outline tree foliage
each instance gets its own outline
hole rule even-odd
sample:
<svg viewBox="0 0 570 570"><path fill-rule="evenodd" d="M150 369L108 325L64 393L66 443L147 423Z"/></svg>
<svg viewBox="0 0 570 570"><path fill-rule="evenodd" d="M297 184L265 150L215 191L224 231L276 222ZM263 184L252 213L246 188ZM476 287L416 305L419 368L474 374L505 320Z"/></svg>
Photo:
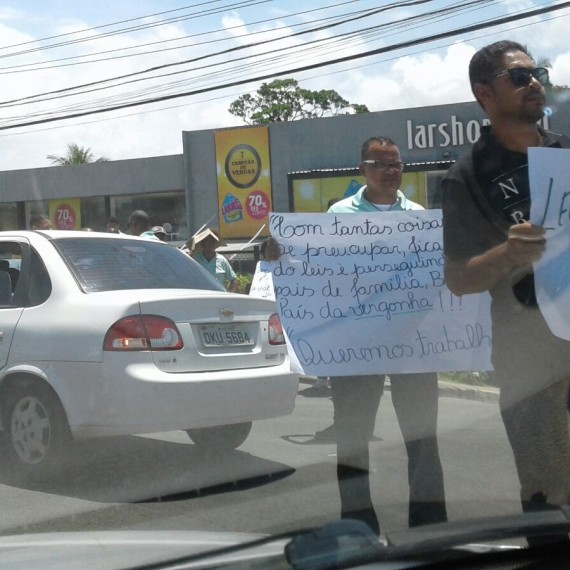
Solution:
<svg viewBox="0 0 570 570"><path fill-rule="evenodd" d="M277 79L269 83L263 83L255 94L245 94L231 103L229 110L231 114L240 118L247 124L265 124L275 122L293 121L294 120L355 113L365 113L369 111L365 105L349 103L334 90L324 90L314 91L301 88L295 79Z"/></svg>
<svg viewBox="0 0 570 570"><path fill-rule="evenodd" d="M46 158L51 161L52 165L59 165L82 164L87 163L108 161L109 159L105 157L99 157L96 160L90 148L80 147L75 143L71 143L67 145L67 152L63 155L49 154Z"/></svg>

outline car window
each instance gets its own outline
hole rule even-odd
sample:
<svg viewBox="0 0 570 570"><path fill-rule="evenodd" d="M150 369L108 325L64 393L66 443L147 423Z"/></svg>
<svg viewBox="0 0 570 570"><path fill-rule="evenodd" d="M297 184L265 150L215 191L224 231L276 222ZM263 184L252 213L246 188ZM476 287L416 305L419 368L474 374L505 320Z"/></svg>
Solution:
<svg viewBox="0 0 570 570"><path fill-rule="evenodd" d="M0 275L2 290L0 297L2 305L9 304L11 303L11 296L16 286L19 275L19 267L13 267L11 258L3 256L8 254L0 254L3 257L0 257Z"/></svg>
<svg viewBox="0 0 570 570"><path fill-rule="evenodd" d="M51 292L51 282L48 273L42 260L36 251L32 249L30 260L29 274L27 280L26 305L34 306L44 303L48 298Z"/></svg>
<svg viewBox="0 0 570 570"><path fill-rule="evenodd" d="M0 242L0 305L5 306L25 307L39 305L45 302L51 294L52 286L48 272L40 256L36 250L16 241Z"/></svg>
<svg viewBox="0 0 570 570"><path fill-rule="evenodd" d="M34 287L36 292L32 292L33 301L31 301L27 278L20 281L20 276L22 272L22 244L16 241L6 241L0 243L0 305L4 307L27 306L45 301L51 289L48 275L38 257L34 254L34 262L28 255L24 273L29 276L32 269L36 272ZM43 295L41 291L37 287L43 287ZM39 277L41 283L37 282Z"/></svg>
<svg viewBox="0 0 570 570"><path fill-rule="evenodd" d="M0 270L0 306L7 306L11 305L12 297L12 292L11 281L10 277L8 273Z"/></svg>
<svg viewBox="0 0 570 570"><path fill-rule="evenodd" d="M67 263L82 289L87 293L105 291L137 289L170 289L183 288L209 290L224 290L221 286L196 263L185 254L175 248L151 241L98 239L90 238L69 238L53 240L53 243Z"/></svg>

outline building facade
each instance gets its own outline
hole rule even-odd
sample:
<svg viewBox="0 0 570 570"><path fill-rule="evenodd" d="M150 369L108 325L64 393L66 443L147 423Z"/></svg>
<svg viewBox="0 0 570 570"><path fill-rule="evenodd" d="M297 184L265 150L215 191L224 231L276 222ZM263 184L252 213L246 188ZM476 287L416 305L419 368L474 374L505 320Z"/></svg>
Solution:
<svg viewBox="0 0 570 570"><path fill-rule="evenodd" d="M362 143L371 136L380 135L391 137L397 143L406 166L402 189L409 197L431 208L439 207L441 202L440 183L448 167L479 138L481 129L488 121L483 111L476 102L367 113L360 115L346 115L329 118L267 124L271 179L272 210L276 212L326 212L328 199L346 196L363 183L357 169ZM222 221L220 207L224 196L216 196L220 164L216 162L216 130L183 131L183 142L189 225L197 228L209 220ZM548 98L553 102L541 123L544 128L570 134L570 105L567 92L559 92ZM238 236L246 240L249 235ZM241 129L246 134L248 127Z"/></svg>
<svg viewBox="0 0 570 570"><path fill-rule="evenodd" d="M204 225L217 226L228 231L233 229L223 217L224 196L219 189L225 177L218 134L223 131L239 142L231 150L251 147L239 144L240 135L246 136L259 127L237 127L232 129L189 131L182 132L182 154L149 158L0 172L0 228L5 229L25 228L33 212L42 211L49 214L56 227L87 227L103 231L107 217L116 216L123 228L132 209L143 209L149 213L153 225L168 225L171 241L184 241ZM438 207L440 181L449 165L478 139L481 127L488 121L476 101L465 103L386 111L270 124L265 127L267 135L267 157L258 166L269 180L269 203L272 211L324 211L329 198L344 196L362 183L357 168L362 143L372 135L385 135L395 140L407 165L403 185L405 194L429 207ZM551 107L542 122L545 128L570 134L570 105L566 91L550 95ZM226 234L243 241L253 237L255 226L262 230L267 211L257 209L261 213L241 236L240 229ZM237 202L245 202L260 181L254 175L251 185L238 185L234 193Z"/></svg>
<svg viewBox="0 0 570 570"><path fill-rule="evenodd" d="M107 217L116 216L123 230L131 212L136 209L145 209L155 224L171 223L173 231L187 232L186 209L186 194L184 186L184 167L182 154L159 157L17 170L0 172L0 229L5 230L26 228L33 213L40 212L49 214L54 227L73 229L88 228L105 231Z"/></svg>

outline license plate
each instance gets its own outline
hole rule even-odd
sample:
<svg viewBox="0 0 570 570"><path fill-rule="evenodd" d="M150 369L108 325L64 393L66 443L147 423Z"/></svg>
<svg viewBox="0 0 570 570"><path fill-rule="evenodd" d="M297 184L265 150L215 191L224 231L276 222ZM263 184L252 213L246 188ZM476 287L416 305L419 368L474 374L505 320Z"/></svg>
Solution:
<svg viewBox="0 0 570 570"><path fill-rule="evenodd" d="M207 347L242 346L250 346L255 343L245 328L234 324L229 325L219 324L213 324L211 325L202 325L200 328L200 333L203 345Z"/></svg>

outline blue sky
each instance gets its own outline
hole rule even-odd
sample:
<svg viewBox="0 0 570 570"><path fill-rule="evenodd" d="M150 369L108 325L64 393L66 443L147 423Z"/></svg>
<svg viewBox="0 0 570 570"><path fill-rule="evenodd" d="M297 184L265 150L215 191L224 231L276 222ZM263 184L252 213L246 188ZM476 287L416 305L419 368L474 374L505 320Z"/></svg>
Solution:
<svg viewBox="0 0 570 570"><path fill-rule="evenodd" d="M159 0L119 1L23 0L9 4L0 3L0 75L2 79L2 102L141 72L152 67L167 66L154 79L110 87L109 82L88 93L67 98L49 94L49 100L0 107L0 126L29 121L46 113L70 112L146 97L155 97L212 85L226 85L232 81L371 50L514 13L561 3L541 0L510 0L482 1L454 17L439 16L431 21L422 21L420 27L398 24L404 18L467 3L456 0L432 0L405 6L406 2L295 0ZM526 44L536 56L549 58L553 64L551 75L554 83L570 85L570 50L566 41L570 18L570 8L541 17L345 63L293 74L302 86L313 89L334 89L350 102L366 104L371 111L458 102L472 100L466 73L468 61L479 46L508 37ZM236 126L242 123L227 112L231 102L243 93L256 91L260 82L128 109L39 125L0 130L0 170L50 166L46 154L62 154L70 141L91 148L96 156L103 155L115 160L182 153L182 131ZM296 37L293 33L313 25L319 20L379 7L388 8L391 3L400 6L349 24ZM262 52L280 47L289 49L280 60L262 64ZM137 31L131 30L78 42L86 37L140 24L160 24ZM212 52L241 47L248 43L279 38L279 41L211 57ZM362 29L339 47L333 35ZM172 64L197 57L206 58L185 67ZM163 23L164 19L186 15L183 21ZM392 24L381 32L363 29ZM239 59L257 53L257 59ZM109 26L124 19L131 22ZM164 74L184 70L176 75Z"/></svg>

